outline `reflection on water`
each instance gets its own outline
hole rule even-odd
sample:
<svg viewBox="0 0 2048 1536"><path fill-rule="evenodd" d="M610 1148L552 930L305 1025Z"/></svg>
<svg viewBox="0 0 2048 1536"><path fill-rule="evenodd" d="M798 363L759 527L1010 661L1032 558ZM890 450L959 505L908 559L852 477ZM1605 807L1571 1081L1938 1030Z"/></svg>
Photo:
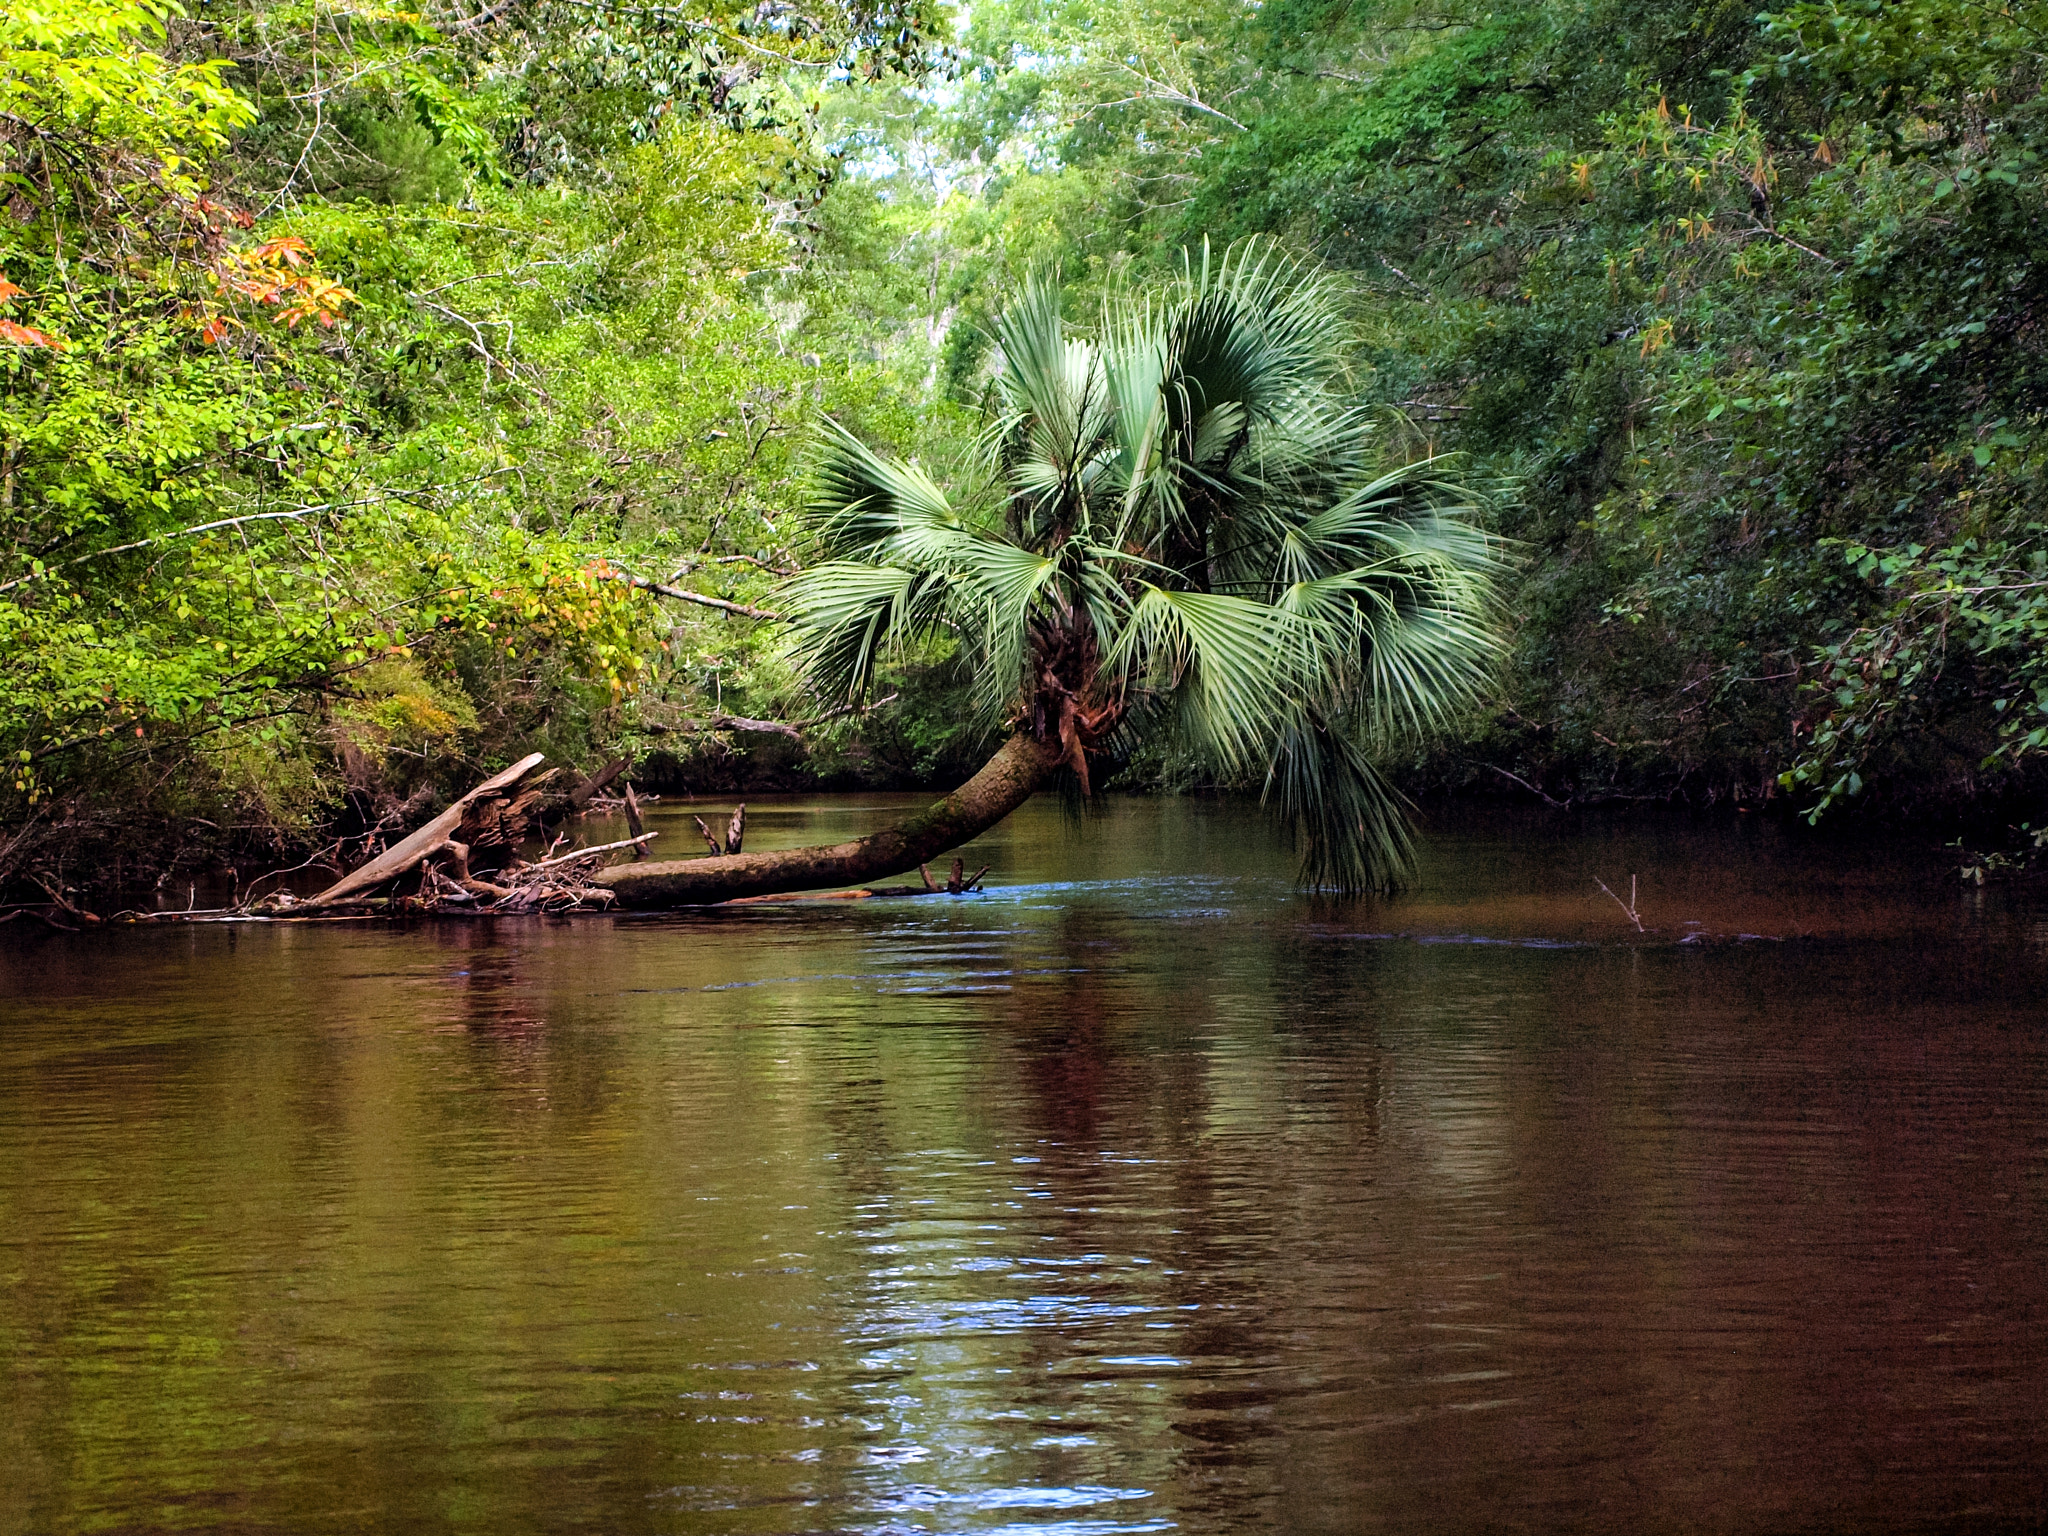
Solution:
<svg viewBox="0 0 2048 1536"><path fill-rule="evenodd" d="M1468 821L1435 832L1425 888L1396 902L1312 902L1242 808L1135 801L1075 829L1037 803L968 854L997 868L989 895L571 921L232 927L15 937L0 959L0 1531L1149 1532L1995 1527L2043 1507L2048 1345L2048 923L2016 898L1875 853L1799 853L1762 827ZM872 822L877 805L756 805L759 847ZM1639 877L1643 935L1592 883Z"/></svg>

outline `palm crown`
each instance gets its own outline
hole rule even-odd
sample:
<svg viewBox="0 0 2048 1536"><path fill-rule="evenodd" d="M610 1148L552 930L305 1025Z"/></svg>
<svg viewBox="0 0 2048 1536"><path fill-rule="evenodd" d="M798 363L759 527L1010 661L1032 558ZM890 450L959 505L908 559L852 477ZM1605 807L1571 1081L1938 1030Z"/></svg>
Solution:
<svg viewBox="0 0 2048 1536"><path fill-rule="evenodd" d="M1306 879L1345 891L1391 884L1409 861L1407 822L1370 755L1392 732L1430 727L1474 699L1497 652L1494 580L1500 557L1462 494L1433 475L1428 461L1385 468L1375 458L1368 415L1348 397L1342 363L1349 335L1334 283L1267 246L1244 246L1213 263L1206 246L1162 292L1110 300L1091 338L1071 333L1056 282L1031 279L994 328L1001 355L991 416L965 484L951 495L918 466L882 457L829 421L817 446L809 520L814 562L784 593L801 657L817 687L849 699L864 693L884 652L936 631L958 635L973 665L977 706L988 726L1030 733L1089 790L1091 753L1118 756L1143 736L1162 732L1230 779L1263 778L1268 795L1307 837Z"/></svg>

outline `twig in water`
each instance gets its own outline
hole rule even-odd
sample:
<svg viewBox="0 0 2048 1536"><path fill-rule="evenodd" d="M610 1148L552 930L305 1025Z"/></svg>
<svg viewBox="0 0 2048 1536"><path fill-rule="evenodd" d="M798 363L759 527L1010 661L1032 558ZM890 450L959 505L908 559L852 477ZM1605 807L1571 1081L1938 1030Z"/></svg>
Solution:
<svg viewBox="0 0 2048 1536"><path fill-rule="evenodd" d="M1595 883L1620 907L1639 933L1645 931L1636 906L1637 888L1637 876L1631 875L1631 897L1627 903L1623 903L1620 898L1596 876Z"/></svg>

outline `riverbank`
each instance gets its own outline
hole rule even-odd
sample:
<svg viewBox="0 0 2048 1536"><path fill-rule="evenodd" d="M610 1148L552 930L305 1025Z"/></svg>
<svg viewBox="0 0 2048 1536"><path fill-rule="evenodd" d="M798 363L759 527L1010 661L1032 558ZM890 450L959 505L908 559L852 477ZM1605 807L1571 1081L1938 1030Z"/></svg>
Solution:
<svg viewBox="0 0 2048 1536"><path fill-rule="evenodd" d="M1702 829L1760 826L1822 860L1836 853L1852 858L1879 844L1906 850L1946 880L2029 886L2048 879L2048 827L1987 806L1941 818L1837 815L1811 827L1787 800L1751 802L1630 792L1549 779L1553 794L1513 773L1467 763L1455 785L1448 773L1412 776L1411 813L1420 833L1485 818L1505 818L1552 835L1629 824ZM273 834L238 846L213 827L129 826L114 852L95 862L83 856L92 846L110 847L110 829L97 825L66 860L16 877L0 900L0 920L71 929L123 918L258 911L281 916L284 902L310 897L446 810L437 795L412 802L409 817L376 833L284 841ZM643 825L659 833L660 856L688 858L703 842L700 820L722 832L736 805L748 807L749 849L787 847L790 818L837 806L854 819L875 807L913 813L953 786L888 784L826 790L781 788L790 779L779 776L763 787L693 793L649 788L640 805L645 822L627 820L624 800L604 795L589 811L569 815L524 849L530 859L563 859L582 847L605 849L583 872L625 855ZM1258 815L1257 795L1208 787L1159 789L1127 775L1081 814L1085 826L1125 799L1236 804ZM359 899L351 912L389 917L487 911L501 891L466 909L458 886L453 903L413 892ZM579 904L563 898L552 904L564 912Z"/></svg>

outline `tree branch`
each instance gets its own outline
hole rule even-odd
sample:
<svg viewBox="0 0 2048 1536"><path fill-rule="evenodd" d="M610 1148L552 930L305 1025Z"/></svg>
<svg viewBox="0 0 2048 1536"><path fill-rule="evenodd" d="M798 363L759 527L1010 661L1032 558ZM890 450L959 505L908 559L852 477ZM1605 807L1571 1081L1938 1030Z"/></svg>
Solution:
<svg viewBox="0 0 2048 1536"><path fill-rule="evenodd" d="M637 576L613 564L609 578L638 589L649 591L659 596L703 606L743 617L766 621L784 621L786 616L781 613L702 594Z"/></svg>

